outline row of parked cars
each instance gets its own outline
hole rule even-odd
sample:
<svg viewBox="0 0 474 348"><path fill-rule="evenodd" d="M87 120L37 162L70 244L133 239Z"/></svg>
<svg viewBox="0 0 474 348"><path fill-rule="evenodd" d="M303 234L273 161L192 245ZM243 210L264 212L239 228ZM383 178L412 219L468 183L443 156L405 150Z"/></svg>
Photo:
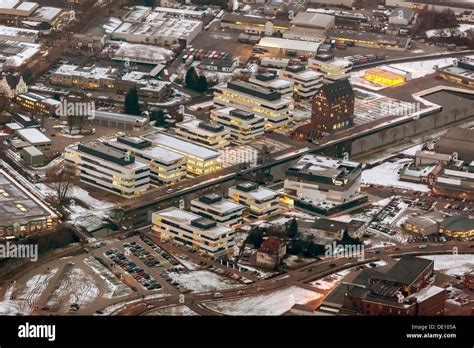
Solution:
<svg viewBox="0 0 474 348"><path fill-rule="evenodd" d="M135 263L127 258L118 248L114 248L105 252L105 255L113 261L117 265L123 269L139 283L148 290L157 290L161 288L160 284Z"/></svg>
<svg viewBox="0 0 474 348"><path fill-rule="evenodd" d="M143 234L140 234L140 238L142 242L149 246L162 257L165 259L169 262L174 266L178 266L179 262L172 256L167 252L165 251Z"/></svg>
<svg viewBox="0 0 474 348"><path fill-rule="evenodd" d="M149 267L156 267L160 266L160 262L153 256L143 247L136 242L132 242L128 243L128 242L123 244L123 245L125 249L130 251L133 255L141 259L142 259L143 263Z"/></svg>

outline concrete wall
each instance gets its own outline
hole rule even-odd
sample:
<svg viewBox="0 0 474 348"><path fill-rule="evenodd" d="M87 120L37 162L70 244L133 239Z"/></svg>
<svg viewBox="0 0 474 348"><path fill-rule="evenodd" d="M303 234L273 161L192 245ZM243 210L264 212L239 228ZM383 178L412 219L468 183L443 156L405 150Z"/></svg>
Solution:
<svg viewBox="0 0 474 348"><path fill-rule="evenodd" d="M433 129L440 128L455 122L465 119L467 119L472 116L472 112L468 112L464 114L460 111L456 117L454 114L441 111L420 119L418 120L412 120L411 122L370 135L356 140L351 144L351 155L353 156L365 152L370 151L376 148L388 145L396 142L425 132Z"/></svg>

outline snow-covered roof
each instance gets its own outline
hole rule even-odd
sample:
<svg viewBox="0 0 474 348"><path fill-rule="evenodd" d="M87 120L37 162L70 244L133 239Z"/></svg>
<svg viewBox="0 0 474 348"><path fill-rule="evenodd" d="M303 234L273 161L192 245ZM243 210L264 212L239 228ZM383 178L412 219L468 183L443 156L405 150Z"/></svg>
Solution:
<svg viewBox="0 0 474 348"><path fill-rule="evenodd" d="M432 285L426 287L415 293L409 296L409 297L416 298L419 303L424 301L436 295L445 291L445 289L434 285Z"/></svg>
<svg viewBox="0 0 474 348"><path fill-rule="evenodd" d="M170 220L189 229L193 230L200 229L196 226L191 225L192 221L197 220L203 218L201 216L188 211L185 211L175 207L171 207L164 210L159 211L153 214L153 215L162 217ZM235 231L233 229L224 225L217 223L215 226L207 229L201 229L199 230L206 234L211 235L214 237L218 237L229 233L233 233ZM155 218L152 219L155 221Z"/></svg>
<svg viewBox="0 0 474 348"><path fill-rule="evenodd" d="M25 29L16 27L12 27L0 25L0 35L5 36L11 36L12 38L19 37L37 37L39 32L36 30Z"/></svg>
<svg viewBox="0 0 474 348"><path fill-rule="evenodd" d="M51 140L45 135L42 132L35 128L27 128L25 129L17 130L16 133L25 141L33 145L37 144L42 145L40 144L51 143Z"/></svg>
<svg viewBox="0 0 474 348"><path fill-rule="evenodd" d="M151 159L157 161L161 163L169 163L180 160L184 158L184 156L175 152L156 146L147 147L143 149L139 149L117 141L117 138L106 139L105 144L109 144L114 147L120 148L126 150L130 150L138 154L142 154Z"/></svg>
<svg viewBox="0 0 474 348"><path fill-rule="evenodd" d="M183 140L161 132L156 132L145 135L144 138L149 140L156 145L170 150L175 151L188 157L197 158L205 161L220 158L220 153L205 147L197 145L188 141Z"/></svg>
<svg viewBox="0 0 474 348"><path fill-rule="evenodd" d="M201 21L187 19L169 18L155 33L156 36L165 36L179 38L186 38L192 33L200 26L203 26Z"/></svg>
<svg viewBox="0 0 474 348"><path fill-rule="evenodd" d="M284 49L302 51L317 52L320 45L320 43L305 41L278 38L274 37L263 37L260 41L258 45L263 47Z"/></svg>
<svg viewBox="0 0 474 348"><path fill-rule="evenodd" d="M40 52L41 45L32 43L28 43L12 41L0 41L0 62L7 62L11 66L16 67L20 67L33 57Z"/></svg>
<svg viewBox="0 0 474 348"><path fill-rule="evenodd" d="M108 68L96 67L94 66L90 67L80 67L76 65L64 64L59 67L53 74L64 75L82 77L90 79L114 79L111 75L116 71Z"/></svg>
<svg viewBox="0 0 474 348"><path fill-rule="evenodd" d="M18 0L0 0L0 9L11 9L15 8L20 1Z"/></svg>
<svg viewBox="0 0 474 348"><path fill-rule="evenodd" d="M49 22L51 22L63 11L61 8L53 7L39 7L31 16L32 19L37 20Z"/></svg>
<svg viewBox="0 0 474 348"><path fill-rule="evenodd" d="M113 54L113 60L124 60L128 59L135 62L154 63L164 63L168 62L173 54L170 50L161 47L150 45L135 44L131 43L115 41L111 41L110 44L118 46L118 47Z"/></svg>

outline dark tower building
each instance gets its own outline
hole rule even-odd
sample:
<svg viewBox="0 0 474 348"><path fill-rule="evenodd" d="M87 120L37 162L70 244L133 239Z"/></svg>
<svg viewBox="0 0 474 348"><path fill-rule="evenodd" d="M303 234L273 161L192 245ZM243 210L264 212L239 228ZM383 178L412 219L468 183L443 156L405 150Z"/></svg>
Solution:
<svg viewBox="0 0 474 348"><path fill-rule="evenodd" d="M315 95L312 101L312 111L311 128L315 135L321 135L321 133L331 133L352 126L354 114L354 92L350 83L347 79L343 79L324 85Z"/></svg>

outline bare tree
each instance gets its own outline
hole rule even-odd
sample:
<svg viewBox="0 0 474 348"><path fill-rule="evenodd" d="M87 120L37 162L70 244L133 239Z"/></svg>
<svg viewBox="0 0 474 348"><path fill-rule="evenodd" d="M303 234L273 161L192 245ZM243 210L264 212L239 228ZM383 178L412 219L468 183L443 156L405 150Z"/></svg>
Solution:
<svg viewBox="0 0 474 348"><path fill-rule="evenodd" d="M46 176L46 182L50 183L51 186L54 190L56 195L56 199L58 203L63 203L67 197L70 190L72 186L72 182L73 176L62 166L56 166L47 171Z"/></svg>

